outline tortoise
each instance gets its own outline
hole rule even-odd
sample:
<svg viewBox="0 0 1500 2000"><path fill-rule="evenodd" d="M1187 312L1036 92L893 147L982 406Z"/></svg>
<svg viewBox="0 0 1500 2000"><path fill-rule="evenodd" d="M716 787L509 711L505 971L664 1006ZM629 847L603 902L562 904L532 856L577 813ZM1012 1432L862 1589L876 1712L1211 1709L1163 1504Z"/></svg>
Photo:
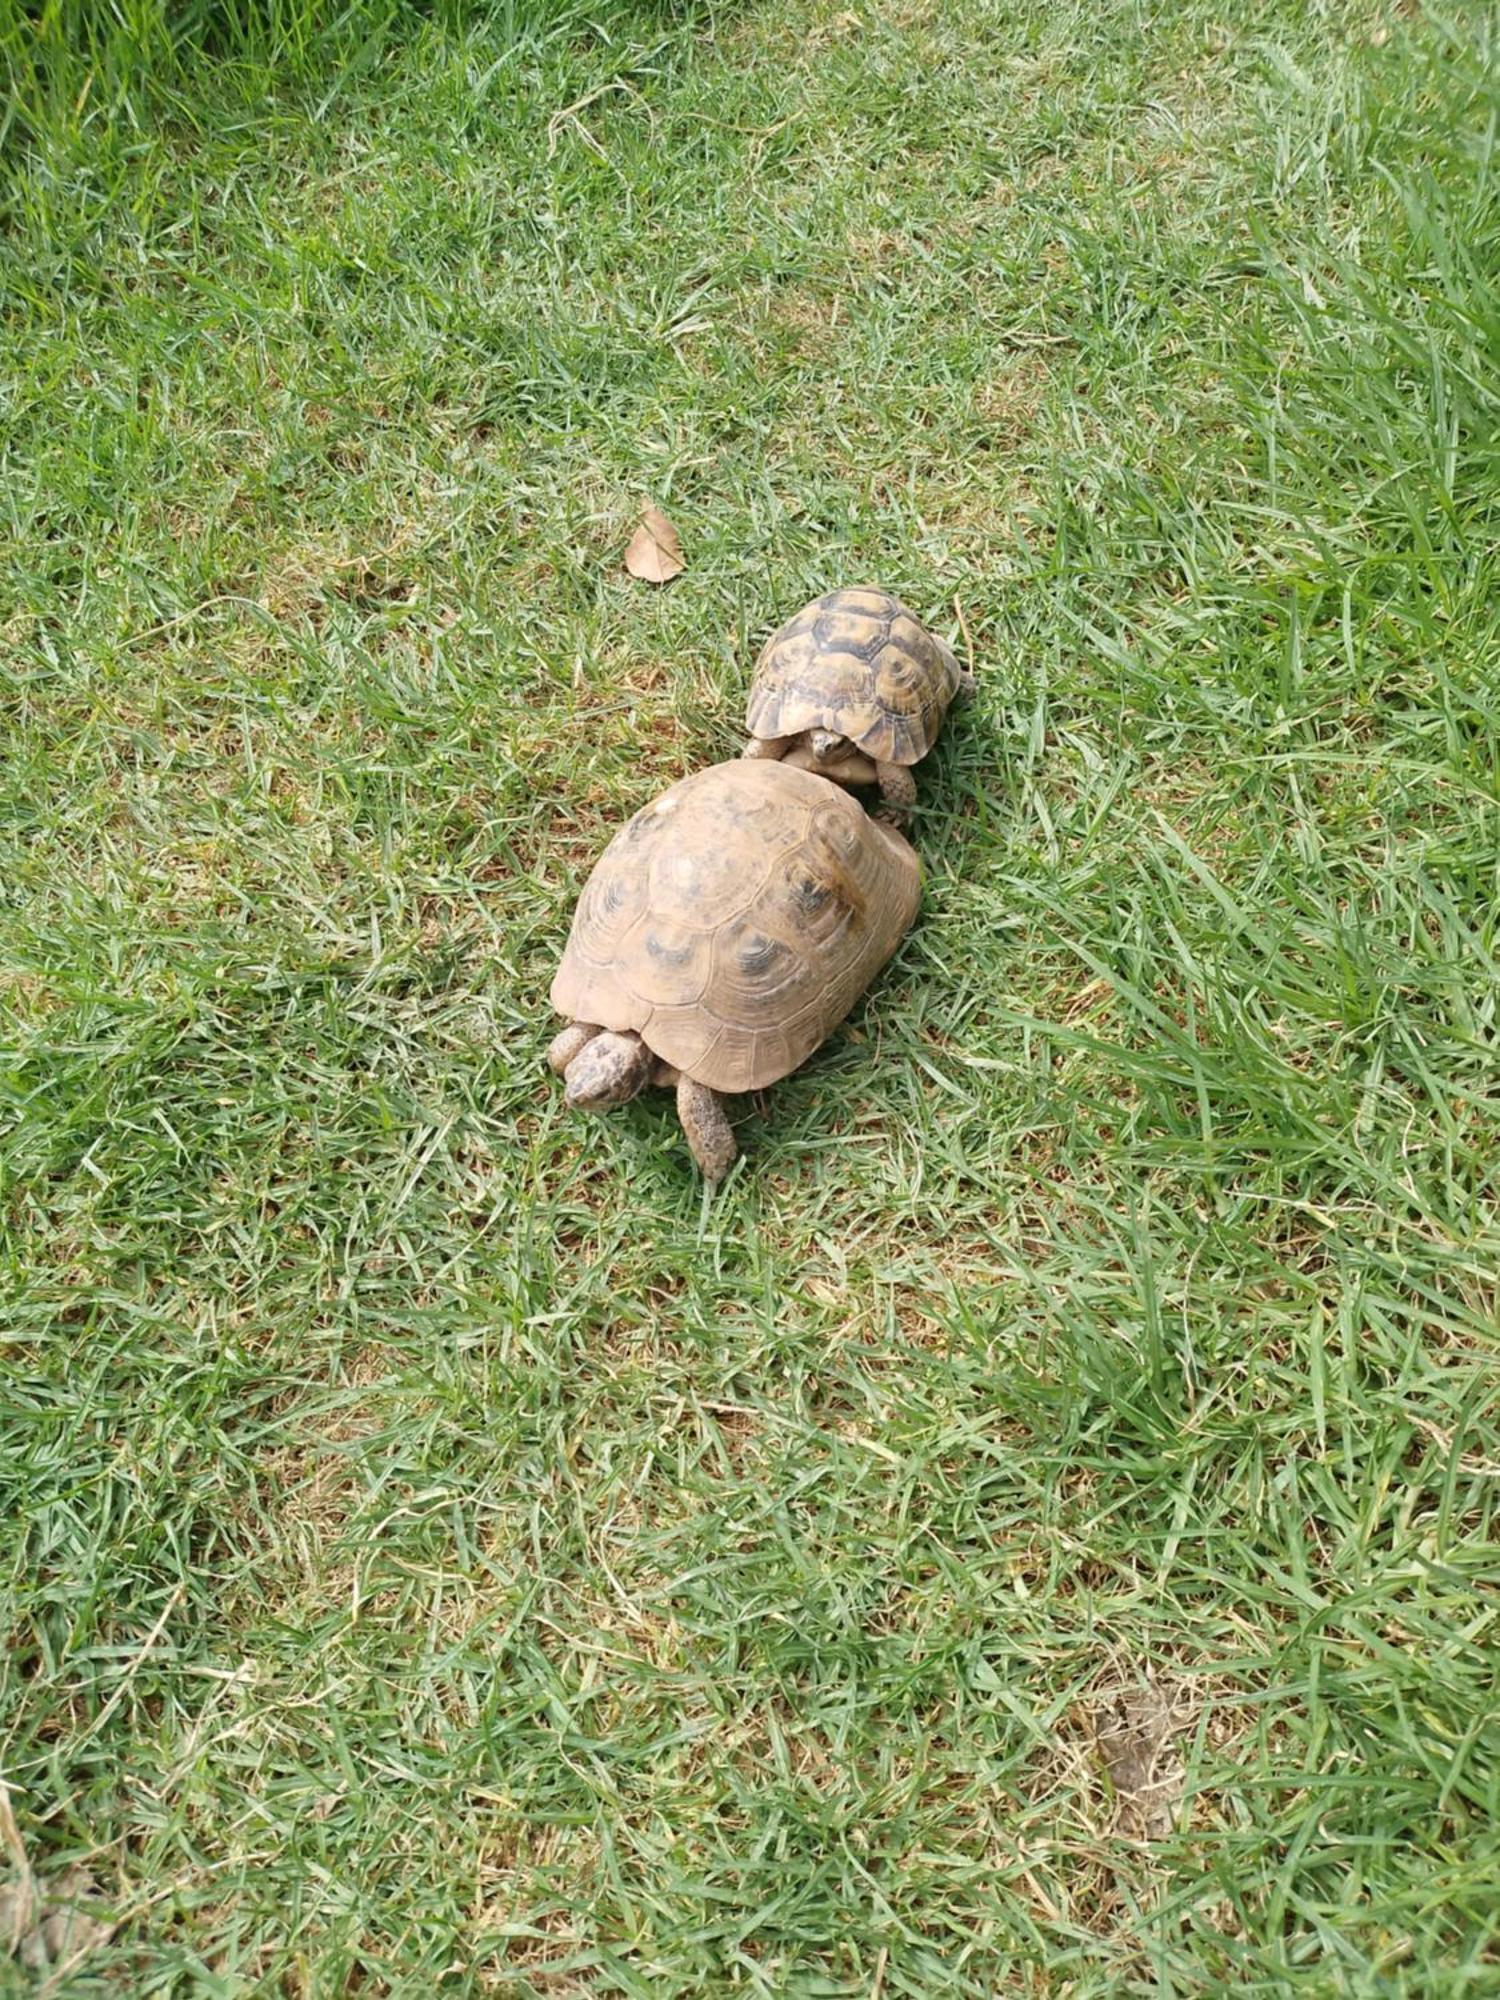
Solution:
<svg viewBox="0 0 1500 2000"><path fill-rule="evenodd" d="M837 785L787 763L738 760L706 768L672 785L613 836L580 895L550 996L553 1009L571 1020L548 1049L549 1067L565 1078L568 1105L599 1111L632 1099L651 1083L675 1086L678 1116L696 1163L712 1184L724 1178L738 1151L721 1094L759 1090L795 1071L846 1015L912 923L921 897L917 855L898 831L875 820Z"/></svg>
<svg viewBox="0 0 1500 2000"><path fill-rule="evenodd" d="M875 588L846 588L829 593L804 607L766 641L754 668L747 707L747 758L784 760L847 785L878 783L886 804L901 810L915 803L916 787L910 768L928 753L955 694L972 691L974 682L945 643L933 636L896 597Z"/></svg>

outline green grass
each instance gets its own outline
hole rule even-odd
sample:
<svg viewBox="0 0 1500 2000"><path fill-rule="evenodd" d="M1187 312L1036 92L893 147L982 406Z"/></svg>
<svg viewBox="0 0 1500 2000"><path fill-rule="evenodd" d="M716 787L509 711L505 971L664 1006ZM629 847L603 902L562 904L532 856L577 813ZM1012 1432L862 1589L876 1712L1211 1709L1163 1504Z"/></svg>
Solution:
<svg viewBox="0 0 1500 2000"><path fill-rule="evenodd" d="M1413 1995L1500 1993L1496 1318L1500 1305L1500 54L1488 10L1301 1L854 0L361 14L136 10L107 33L71 3L34 25L11 0L0 34L12 82L0 240L0 1218L0 1767L37 1874L88 1862L122 1925L59 1989L69 1994ZM683 770L733 751L757 641L814 591L864 577L897 589L952 637L962 605L982 684L923 774L924 916L849 1028L739 1120L745 1161L713 1203L695 1182L665 1094L585 1122L544 1072L547 987L579 882L618 819ZM1146 1841L1118 1816L1094 1736L1114 1694L1151 1676L1175 1707L1184 1790L1172 1833ZM625 579L618 554L646 497L678 522L690 568L659 594Z"/></svg>

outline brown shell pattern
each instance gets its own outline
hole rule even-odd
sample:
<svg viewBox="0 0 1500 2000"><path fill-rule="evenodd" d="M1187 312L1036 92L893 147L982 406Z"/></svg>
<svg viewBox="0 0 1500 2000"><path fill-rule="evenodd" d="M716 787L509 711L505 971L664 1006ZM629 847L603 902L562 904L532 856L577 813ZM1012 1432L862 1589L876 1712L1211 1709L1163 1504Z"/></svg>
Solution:
<svg viewBox="0 0 1500 2000"><path fill-rule="evenodd" d="M631 819L604 851L580 897L550 998L557 1013L619 1032L638 1031L657 1056L717 1090L760 1089L796 1069L843 1019L912 923L921 895L916 854L898 833L872 820L850 796L823 779L773 761L737 760L700 771L672 787Z"/></svg>
<svg viewBox="0 0 1500 2000"><path fill-rule="evenodd" d="M747 708L747 728L757 737L793 736L813 727L837 730L873 758L908 766L919 761L931 747L960 683L961 670L950 649L931 634L894 596L871 588L837 590L807 606L769 638L756 661Z"/></svg>

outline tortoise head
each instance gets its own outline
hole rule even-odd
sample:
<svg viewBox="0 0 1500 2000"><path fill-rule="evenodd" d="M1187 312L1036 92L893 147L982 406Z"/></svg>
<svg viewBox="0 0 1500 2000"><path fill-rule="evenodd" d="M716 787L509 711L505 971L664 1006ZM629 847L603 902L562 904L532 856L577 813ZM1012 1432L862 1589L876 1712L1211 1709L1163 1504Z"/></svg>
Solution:
<svg viewBox="0 0 1500 2000"><path fill-rule="evenodd" d="M603 1032L591 1038L566 1067L565 1100L570 1107L602 1111L633 1100L650 1081L656 1060L638 1034Z"/></svg>
<svg viewBox="0 0 1500 2000"><path fill-rule="evenodd" d="M835 731L816 727L808 732L809 747L820 763L834 763L840 761L848 755L852 747L847 738Z"/></svg>

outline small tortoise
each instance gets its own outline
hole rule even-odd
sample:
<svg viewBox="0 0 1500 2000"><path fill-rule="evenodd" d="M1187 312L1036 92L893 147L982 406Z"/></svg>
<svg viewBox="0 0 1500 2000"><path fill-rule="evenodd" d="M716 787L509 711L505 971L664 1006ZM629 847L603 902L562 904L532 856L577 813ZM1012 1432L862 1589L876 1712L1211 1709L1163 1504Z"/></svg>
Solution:
<svg viewBox="0 0 1500 2000"><path fill-rule="evenodd" d="M887 805L900 809L914 804L917 790L910 769L931 747L954 695L975 685L946 644L929 633L897 598L873 588L838 589L810 604L772 635L759 655L752 678L746 721L752 737L743 754L748 758L781 759L848 785L878 783Z"/></svg>
<svg viewBox="0 0 1500 2000"><path fill-rule="evenodd" d="M585 884L551 992L552 1007L573 1022L550 1045L549 1066L565 1078L568 1105L599 1111L632 1099L649 1083L676 1084L678 1115L695 1159L710 1183L723 1179L738 1149L719 1094L761 1089L794 1071L846 1015L912 923L921 899L917 857L900 833L871 819L849 796L826 780L784 763L740 761L709 767L673 785L616 833Z"/></svg>

